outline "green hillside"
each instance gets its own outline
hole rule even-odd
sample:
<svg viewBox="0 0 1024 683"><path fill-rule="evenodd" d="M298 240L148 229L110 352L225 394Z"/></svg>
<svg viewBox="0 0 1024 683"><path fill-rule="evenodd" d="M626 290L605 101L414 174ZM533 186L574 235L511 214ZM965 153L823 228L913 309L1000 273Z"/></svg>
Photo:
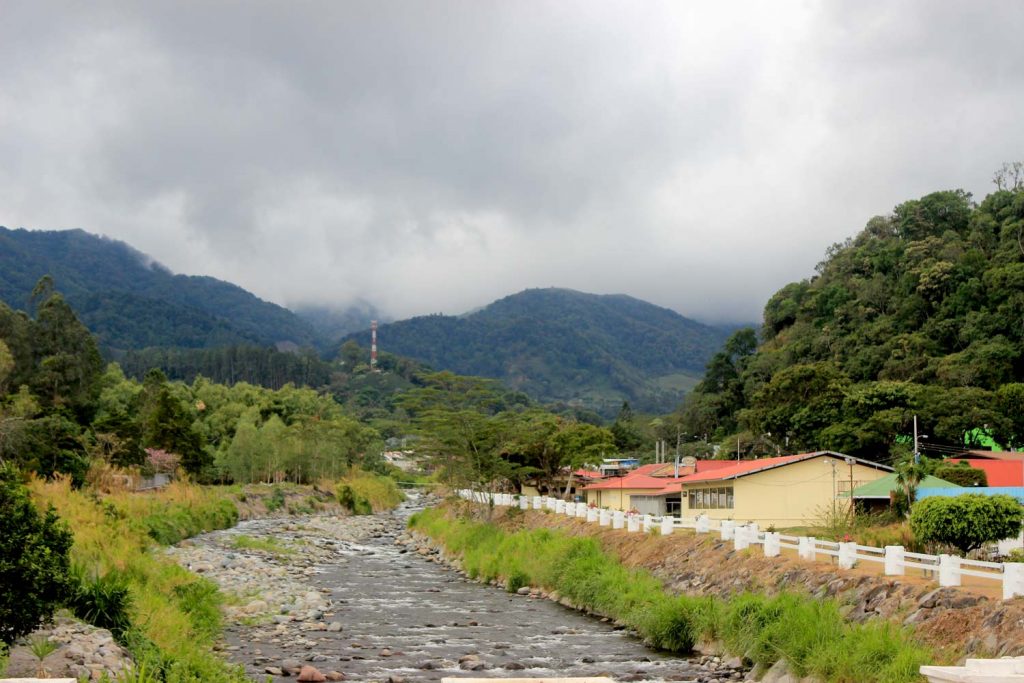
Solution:
<svg viewBox="0 0 1024 683"><path fill-rule="evenodd" d="M494 378L541 401L560 401L612 415L628 399L639 411L668 411L698 380L709 357L725 338L725 331L695 322L667 309L623 295L600 296L563 289L531 289L502 299L463 317L436 315L419 317L384 325L379 330L381 348L452 372ZM367 346L368 332L349 336Z"/></svg>
<svg viewBox="0 0 1024 683"><path fill-rule="evenodd" d="M54 231L9 230L0 226L0 300L16 309L28 310L31 291L39 279L48 274L106 350L140 349L152 346L202 348L239 344L270 345L285 342L301 346L313 344L315 334L311 325L284 308L262 300L235 285L209 277L176 275L122 242L95 236L80 230Z"/></svg>
<svg viewBox="0 0 1024 683"><path fill-rule="evenodd" d="M898 205L890 215L872 218L856 236L831 247L813 277L784 286L767 301L759 346L751 331L737 334L710 363L706 377L681 410L682 427L690 434L708 434L729 444L759 442L764 451L825 448L883 459L910 434L915 413L928 448L937 453L984 440L987 432L1001 444L1024 444L1024 313L1024 190L1018 182L1010 189L1000 189L977 204L963 191L938 192Z"/></svg>

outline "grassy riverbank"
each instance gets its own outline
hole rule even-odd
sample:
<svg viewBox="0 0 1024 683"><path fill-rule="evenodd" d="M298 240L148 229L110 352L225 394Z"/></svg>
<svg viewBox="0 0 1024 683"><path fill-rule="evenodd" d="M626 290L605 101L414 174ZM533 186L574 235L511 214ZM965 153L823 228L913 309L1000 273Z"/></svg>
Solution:
<svg viewBox="0 0 1024 683"><path fill-rule="evenodd" d="M198 681L229 682L246 680L239 669L229 665L213 654L211 647L221 631L221 595L214 584L182 568L152 548L157 542L170 544L196 533L232 526L239 516L233 504L217 490L179 483L155 493L100 495L72 488L68 479L49 481L34 480L30 486L34 497L43 507L51 503L75 534L71 556L86 589L77 611L89 612L89 621L110 628L139 662L145 662L147 671L170 683Z"/></svg>
<svg viewBox="0 0 1024 683"><path fill-rule="evenodd" d="M727 600L710 597L673 596L665 592L660 582L646 571L629 569L603 550L595 539L570 536L551 529L528 529L510 532L490 523L456 515L450 510L429 509L413 516L409 526L430 536L461 558L462 567L470 576L483 580L500 579L513 591L527 584L558 592L574 604L630 625L655 647L681 653L689 652L698 640L721 642L732 654L742 655L765 668L784 658L793 674L839 683L897 683L920 680L917 667L932 660L931 652L914 642L909 632L886 622L846 623L835 600L817 600L792 593L773 596L746 593Z"/></svg>

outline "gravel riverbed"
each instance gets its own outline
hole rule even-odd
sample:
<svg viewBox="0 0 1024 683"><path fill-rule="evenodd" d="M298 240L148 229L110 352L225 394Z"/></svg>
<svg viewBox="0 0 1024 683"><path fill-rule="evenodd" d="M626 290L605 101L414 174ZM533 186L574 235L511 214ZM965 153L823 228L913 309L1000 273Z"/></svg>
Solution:
<svg viewBox="0 0 1024 683"><path fill-rule="evenodd" d="M650 650L634 636L612 624L565 607L534 590L516 594L468 580L446 565L438 551L407 534L404 525L412 505L391 513L359 517L315 517L251 520L231 529L205 534L166 551L180 563L216 582L229 596L222 654L257 679L340 680L418 681L454 677L534 677L607 675L621 681L658 680L717 682L740 680L746 673L739 661L710 656L682 658Z"/></svg>

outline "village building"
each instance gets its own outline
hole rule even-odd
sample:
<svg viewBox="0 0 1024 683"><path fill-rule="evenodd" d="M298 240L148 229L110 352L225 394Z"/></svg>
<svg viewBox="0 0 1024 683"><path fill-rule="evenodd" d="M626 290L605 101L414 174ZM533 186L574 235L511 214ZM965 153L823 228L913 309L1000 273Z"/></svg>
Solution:
<svg viewBox="0 0 1024 683"><path fill-rule="evenodd" d="M649 466L651 470L639 469L635 475L618 482L610 480L586 488L588 501L603 507L630 509L653 515L670 514L689 517L705 515L712 519L726 519L782 528L812 524L848 505L849 491L892 473L891 467L829 451L741 461L697 461L694 472L680 477L662 476L671 465Z"/></svg>
<svg viewBox="0 0 1024 683"><path fill-rule="evenodd" d="M605 507L610 509L648 511L652 514L666 514L663 512L652 512L652 506L657 507L665 501L652 503L649 499L660 494L668 484L681 482L688 475L731 465L731 461L703 460L699 461L692 458L684 458L678 467L672 463L662 463L643 465L623 476L607 478L584 488L587 503L599 507Z"/></svg>

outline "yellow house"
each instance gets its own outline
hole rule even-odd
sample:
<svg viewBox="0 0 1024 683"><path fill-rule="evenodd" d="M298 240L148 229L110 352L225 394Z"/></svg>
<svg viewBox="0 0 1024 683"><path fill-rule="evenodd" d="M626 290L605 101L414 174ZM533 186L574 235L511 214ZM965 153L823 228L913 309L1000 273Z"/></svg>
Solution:
<svg viewBox="0 0 1024 683"><path fill-rule="evenodd" d="M771 525L782 528L814 524L836 509L843 510L849 504L846 492L887 475L893 471L890 467L829 451L810 453L754 460L738 461L733 465L696 473L682 478L677 484L662 480L666 485L660 495L670 498L678 496L681 515L689 517L704 514L713 519L730 519L741 523L756 522L763 528Z"/></svg>

